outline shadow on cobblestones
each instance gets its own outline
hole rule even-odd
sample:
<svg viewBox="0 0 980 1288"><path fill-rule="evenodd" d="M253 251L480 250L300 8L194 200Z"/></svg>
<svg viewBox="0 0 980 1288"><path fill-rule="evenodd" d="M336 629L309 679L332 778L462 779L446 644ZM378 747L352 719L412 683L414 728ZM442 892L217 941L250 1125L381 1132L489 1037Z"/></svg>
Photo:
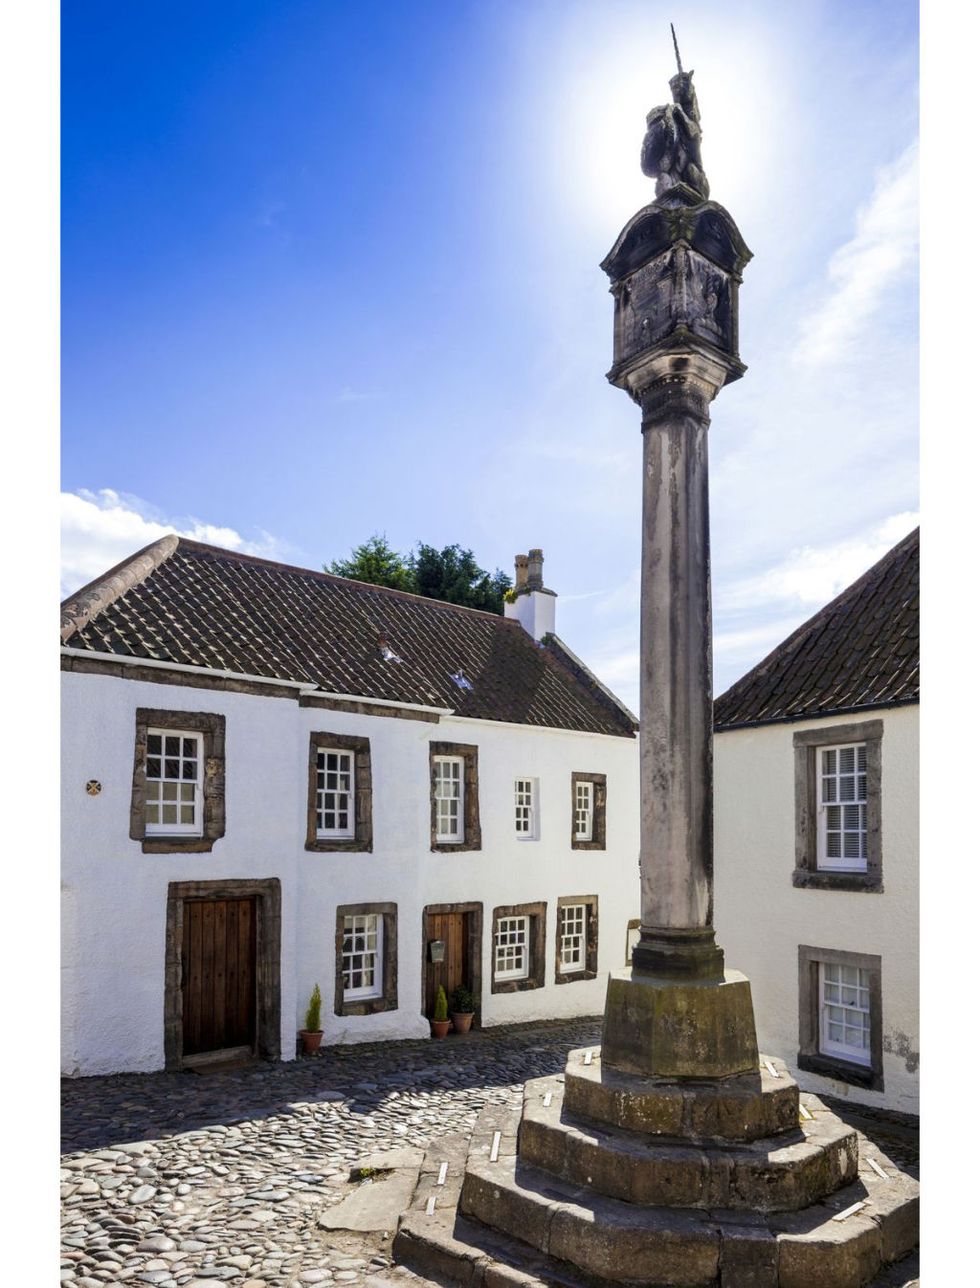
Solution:
<svg viewBox="0 0 980 1288"><path fill-rule="evenodd" d="M317 1055L282 1064L261 1064L209 1074L185 1073L126 1074L62 1080L62 1151L95 1149L132 1141L153 1140L218 1124L230 1124L289 1112L294 1101L314 1101L332 1092L343 1096L351 1113L369 1115L395 1090L411 1088L421 1091L454 1090L514 1086L536 1076L561 1071L569 1048L598 1042L601 1034L601 1018L539 1022L530 1025L502 1026L436 1042L427 1039L326 1047Z"/></svg>

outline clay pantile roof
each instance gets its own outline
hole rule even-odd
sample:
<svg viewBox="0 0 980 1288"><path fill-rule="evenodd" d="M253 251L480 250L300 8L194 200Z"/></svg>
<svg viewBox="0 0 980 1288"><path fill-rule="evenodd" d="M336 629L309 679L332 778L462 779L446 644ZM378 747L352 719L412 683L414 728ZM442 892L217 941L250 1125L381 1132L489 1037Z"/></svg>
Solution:
<svg viewBox="0 0 980 1288"><path fill-rule="evenodd" d="M714 702L715 730L919 702L918 598L919 532L917 528L885 555L872 568L804 624Z"/></svg>
<svg viewBox="0 0 980 1288"><path fill-rule="evenodd" d="M69 648L229 671L235 674L301 682L330 693L449 708L460 716L631 737L635 726L630 713L554 638L538 645L517 622L497 615L233 552L170 535L142 550L66 600L62 607L62 642Z"/></svg>

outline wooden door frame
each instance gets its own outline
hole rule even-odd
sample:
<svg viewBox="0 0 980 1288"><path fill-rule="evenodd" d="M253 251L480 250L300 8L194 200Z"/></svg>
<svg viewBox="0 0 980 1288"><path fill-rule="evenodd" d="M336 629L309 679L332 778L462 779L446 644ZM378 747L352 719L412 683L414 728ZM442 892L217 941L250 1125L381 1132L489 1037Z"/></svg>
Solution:
<svg viewBox="0 0 980 1288"><path fill-rule="evenodd" d="M263 1059L278 1060L281 1054L281 885L278 877L264 880L229 879L206 881L170 882L168 886L166 926L164 1022L165 1069L178 1072L183 1066L183 999L181 983L181 963L183 944L183 912L185 900L255 899L256 1053Z"/></svg>
<svg viewBox="0 0 980 1288"><path fill-rule="evenodd" d="M426 905L422 911L421 925L422 929L420 991L421 1014L426 1017L426 976L428 967L427 942L427 921L429 916L461 913L470 916L467 935L468 945L468 973L472 982L471 987L476 1003L474 1027L480 1027L482 1011L482 953L483 931L483 902L469 902Z"/></svg>

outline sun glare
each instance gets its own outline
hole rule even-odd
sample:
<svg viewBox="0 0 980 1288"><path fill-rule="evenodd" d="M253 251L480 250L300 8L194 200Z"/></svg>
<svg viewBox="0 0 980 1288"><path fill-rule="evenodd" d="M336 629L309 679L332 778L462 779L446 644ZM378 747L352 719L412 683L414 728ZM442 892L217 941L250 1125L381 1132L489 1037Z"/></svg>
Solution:
<svg viewBox="0 0 980 1288"><path fill-rule="evenodd" d="M552 64L553 80L543 79L542 91L550 101L545 118L556 123L552 148L552 181L560 188L560 204L577 213L582 223L613 235L638 208L654 198L653 183L640 173L639 156L647 111L669 99L669 78L676 71L667 21L662 32L653 30L647 13L639 40L629 24L600 28L582 18L567 29ZM760 199L765 173L776 165L781 149L787 146L792 122L784 106L794 101L787 71L771 31L741 28L733 33L694 22L678 34L685 68L694 68L702 120L704 161L713 196L744 219ZM773 111L774 101L783 105L783 111Z"/></svg>

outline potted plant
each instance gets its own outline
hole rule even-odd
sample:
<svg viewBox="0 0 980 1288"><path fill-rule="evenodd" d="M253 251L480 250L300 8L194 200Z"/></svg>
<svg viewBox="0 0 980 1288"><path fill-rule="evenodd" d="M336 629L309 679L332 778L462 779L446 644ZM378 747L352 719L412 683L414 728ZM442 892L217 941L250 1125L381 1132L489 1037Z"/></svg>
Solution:
<svg viewBox="0 0 980 1288"><path fill-rule="evenodd" d="M320 1046L324 1032L320 1026L321 996L319 985L315 983L308 1005L305 1020L305 1028L300 1030L300 1037L304 1054L311 1055L316 1053Z"/></svg>
<svg viewBox="0 0 980 1288"><path fill-rule="evenodd" d="M475 1010L475 999L473 993L463 985L459 985L453 991L450 1004L450 1011L454 1030L458 1033L465 1033L469 1031L473 1021Z"/></svg>
<svg viewBox="0 0 980 1288"><path fill-rule="evenodd" d="M448 1013L448 1002L444 987L439 985L435 1001L433 1016L430 1021L431 1035L435 1038L445 1038L449 1031L451 1024Z"/></svg>

